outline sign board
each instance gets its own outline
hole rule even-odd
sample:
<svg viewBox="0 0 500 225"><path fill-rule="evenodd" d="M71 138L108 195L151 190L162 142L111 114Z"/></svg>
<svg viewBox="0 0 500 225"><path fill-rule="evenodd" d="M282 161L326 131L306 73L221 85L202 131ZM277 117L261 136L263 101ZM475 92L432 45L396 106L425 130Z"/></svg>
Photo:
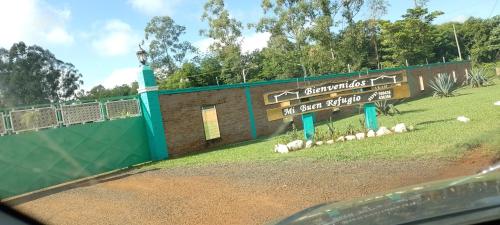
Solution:
<svg viewBox="0 0 500 225"><path fill-rule="evenodd" d="M350 79L342 81L334 81L320 84L312 86L294 89L290 90L280 91L268 93L264 95L264 101L266 105L272 104L305 98L332 93L345 91L349 90L365 88L383 85L396 84L400 83L407 82L407 80L405 72L398 72L397 74L383 75L371 76L354 79Z"/></svg>
<svg viewBox="0 0 500 225"><path fill-rule="evenodd" d="M277 108L267 110L268 121L271 121L312 112L334 108L337 108L375 102L383 100L406 98L410 96L410 91L407 83L389 88L373 90L362 92L357 92L338 95L334 97L329 97L324 99L300 103L294 105L284 106Z"/></svg>

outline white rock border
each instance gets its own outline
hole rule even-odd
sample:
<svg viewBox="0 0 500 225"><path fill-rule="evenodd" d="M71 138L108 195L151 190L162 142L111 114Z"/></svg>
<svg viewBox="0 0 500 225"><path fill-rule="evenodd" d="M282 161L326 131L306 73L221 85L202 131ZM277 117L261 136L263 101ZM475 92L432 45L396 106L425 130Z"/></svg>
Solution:
<svg viewBox="0 0 500 225"><path fill-rule="evenodd" d="M303 149L309 149L315 146L320 146L325 144L330 145L338 142L362 140L367 138L371 138L383 136L395 133L403 133L415 130L414 125L407 126L403 123L398 123L393 127L389 130L387 127L381 126L377 131L371 130L366 131L368 132L360 132L353 135L349 135L341 136L334 140L333 139L327 140L319 140L315 142L311 140L306 141L300 140L295 140L287 144L278 144L274 146L274 151L278 153L286 153Z"/></svg>

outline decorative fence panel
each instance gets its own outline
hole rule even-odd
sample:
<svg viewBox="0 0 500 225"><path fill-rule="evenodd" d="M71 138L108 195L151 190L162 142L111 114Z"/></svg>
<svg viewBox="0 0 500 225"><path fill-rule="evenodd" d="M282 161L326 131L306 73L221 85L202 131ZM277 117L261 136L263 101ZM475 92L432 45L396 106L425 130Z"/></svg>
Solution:
<svg viewBox="0 0 500 225"><path fill-rule="evenodd" d="M0 112L0 135L4 135L6 132L6 127L5 120L4 116L2 112Z"/></svg>
<svg viewBox="0 0 500 225"><path fill-rule="evenodd" d="M39 108L23 110L14 110L10 112L10 118L12 126L13 131L17 133L18 132L26 131L35 130L52 127L56 127L58 123L57 121L55 108L51 107L47 107L43 108Z"/></svg>
<svg viewBox="0 0 500 225"><path fill-rule="evenodd" d="M135 99L130 99L128 100L122 100L109 102L105 102L107 115L109 119L123 118L125 117L136 116L140 114L139 105L137 100Z"/></svg>
<svg viewBox="0 0 500 225"><path fill-rule="evenodd" d="M80 124L81 123L94 122L103 121L104 119L100 107L100 103L96 102L79 104L69 105L63 105L61 108L63 120L64 125Z"/></svg>
<svg viewBox="0 0 500 225"><path fill-rule="evenodd" d="M55 104L42 107L35 107L6 110L0 111L0 135L16 134L21 132L30 131L37 131L46 128L54 128L94 122L100 122L108 120L121 119L132 117L136 117L141 115L139 104L139 100L135 97L127 97L125 98L116 98L112 100L81 103L63 104Z"/></svg>

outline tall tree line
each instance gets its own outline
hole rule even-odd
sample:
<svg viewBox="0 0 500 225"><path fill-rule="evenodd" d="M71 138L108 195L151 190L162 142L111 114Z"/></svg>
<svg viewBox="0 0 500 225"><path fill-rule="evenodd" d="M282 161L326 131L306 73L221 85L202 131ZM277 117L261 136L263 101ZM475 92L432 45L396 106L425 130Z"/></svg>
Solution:
<svg viewBox="0 0 500 225"><path fill-rule="evenodd" d="M207 0L201 20L207 23L207 28L200 31L200 35L213 39L208 54L200 54L190 43L181 40L186 28L177 24L168 16L154 17L145 29L145 39L149 44L150 60L155 71L161 71L158 80L162 89L170 89L210 85L240 83L245 81L268 80L309 76L358 70L403 66L407 62L411 65L442 61L443 56L447 61L459 59L452 26L456 27L463 56L471 59L474 63L495 62L500 59L500 15L488 19L470 18L462 23L451 22L437 25L432 22L444 13L437 11L428 11L425 0L415 0L415 6L407 10L400 20L392 21L382 20L387 11L388 1L381 0L262 0L261 5L264 15L258 22L246 26L258 32L267 32L271 35L266 47L259 51L243 53L241 49L242 23L231 17L223 0ZM170 51L181 55L176 62L160 63L157 59ZM355 19L364 6L367 10L368 18L360 20ZM165 44L169 49L161 48L159 43ZM190 59L185 56L196 55Z"/></svg>

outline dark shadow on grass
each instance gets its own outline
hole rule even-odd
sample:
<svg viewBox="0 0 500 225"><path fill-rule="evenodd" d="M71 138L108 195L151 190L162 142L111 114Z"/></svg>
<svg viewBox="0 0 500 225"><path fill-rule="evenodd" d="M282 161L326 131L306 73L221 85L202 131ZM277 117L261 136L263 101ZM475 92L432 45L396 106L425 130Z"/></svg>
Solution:
<svg viewBox="0 0 500 225"><path fill-rule="evenodd" d="M154 169L139 171L131 172L138 168L136 167L128 167L128 168L100 176L95 177L65 184L58 185L52 188L49 188L45 190L38 191L31 193L12 198L1 202L10 206L14 206L35 200L65 191L77 188L92 186L98 184L112 181L128 177L134 175L158 169Z"/></svg>
<svg viewBox="0 0 500 225"><path fill-rule="evenodd" d="M458 97L463 96L470 95L473 93L455 93L454 97Z"/></svg>
<svg viewBox="0 0 500 225"><path fill-rule="evenodd" d="M418 113L428 111L427 109L416 109L414 110L408 110L400 111L400 114L403 115L407 114ZM397 115L396 113L395 115Z"/></svg>
<svg viewBox="0 0 500 225"><path fill-rule="evenodd" d="M435 123L448 122L456 119L452 118L450 118L448 119L434 120L421 122L416 124L417 126L420 125L426 125Z"/></svg>

